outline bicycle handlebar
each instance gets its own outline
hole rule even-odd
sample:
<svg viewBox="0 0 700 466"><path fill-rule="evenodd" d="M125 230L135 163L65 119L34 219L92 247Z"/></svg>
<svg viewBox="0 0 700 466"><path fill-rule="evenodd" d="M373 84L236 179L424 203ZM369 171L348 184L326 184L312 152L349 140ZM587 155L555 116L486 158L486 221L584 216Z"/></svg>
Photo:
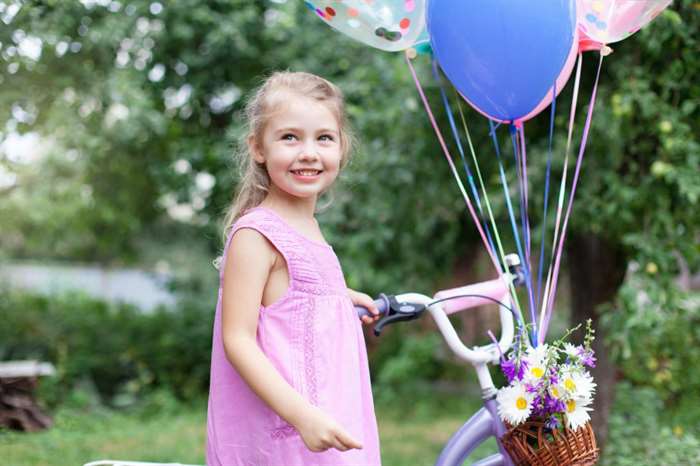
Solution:
<svg viewBox="0 0 700 466"><path fill-rule="evenodd" d="M375 335L379 336L384 326L395 322L417 319L426 309L430 312L448 345L459 357L473 364L479 364L497 361L501 353L506 351L512 343L514 335L513 313L509 290L511 284L520 285L522 278L519 261L515 255L510 255L505 257L509 270L498 279L438 292L433 298L417 293L409 293L393 296L382 295L374 301L382 317L375 327ZM447 315L490 303L499 303L501 334L497 347L493 344L471 349L463 344ZM372 316L366 308L355 305L359 318L365 315Z"/></svg>

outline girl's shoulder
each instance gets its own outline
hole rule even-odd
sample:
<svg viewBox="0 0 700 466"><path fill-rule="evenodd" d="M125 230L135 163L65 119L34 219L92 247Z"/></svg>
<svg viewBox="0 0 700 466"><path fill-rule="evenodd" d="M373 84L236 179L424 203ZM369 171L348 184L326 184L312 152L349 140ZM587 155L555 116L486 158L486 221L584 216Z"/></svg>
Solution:
<svg viewBox="0 0 700 466"><path fill-rule="evenodd" d="M284 223L280 221L279 217L268 209L260 207L255 207L245 211L232 225L228 234L227 243L230 242L234 235L239 231L243 229L254 230L277 247L279 248L277 243L287 235L286 229Z"/></svg>
<svg viewBox="0 0 700 466"><path fill-rule="evenodd" d="M269 216L262 210L254 208L248 210L234 222L228 232L222 256L221 270L222 272L229 256L238 256L239 263L245 263L249 260L259 260L266 257L274 260L277 247L276 235Z"/></svg>
<svg viewBox="0 0 700 466"><path fill-rule="evenodd" d="M238 230L245 227L259 229L254 227L265 228L269 228L274 225L276 218L267 211L269 210L259 207L254 207L247 210L231 225L230 234L234 233Z"/></svg>

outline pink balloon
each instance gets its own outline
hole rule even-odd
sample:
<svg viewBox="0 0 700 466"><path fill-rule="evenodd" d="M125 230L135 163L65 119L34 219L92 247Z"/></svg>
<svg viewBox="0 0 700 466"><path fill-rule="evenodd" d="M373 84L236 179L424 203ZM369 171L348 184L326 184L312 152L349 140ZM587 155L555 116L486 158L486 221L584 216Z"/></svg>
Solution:
<svg viewBox="0 0 700 466"><path fill-rule="evenodd" d="M672 0L577 0L577 16L579 27L592 41L607 44L623 40L643 27L651 21L660 13L669 6Z"/></svg>
<svg viewBox="0 0 700 466"><path fill-rule="evenodd" d="M579 50L579 31L576 30L572 46L562 69L555 82L556 94L558 95L565 86L569 79L573 70ZM553 98L551 86L548 91L537 106L527 114L521 118L513 122L500 120L493 118L474 105L465 97L460 93L463 99L478 112L494 121L502 123L513 123L517 125L532 118L541 112L551 104Z"/></svg>

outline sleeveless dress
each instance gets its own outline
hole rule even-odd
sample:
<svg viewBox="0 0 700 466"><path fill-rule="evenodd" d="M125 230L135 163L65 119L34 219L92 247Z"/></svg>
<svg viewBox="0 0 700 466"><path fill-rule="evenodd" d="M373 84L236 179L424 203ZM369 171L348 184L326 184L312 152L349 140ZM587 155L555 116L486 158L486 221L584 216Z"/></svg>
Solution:
<svg viewBox="0 0 700 466"><path fill-rule="evenodd" d="M307 400L328 414L363 445L363 449L354 449L343 452L334 449L318 452L309 451L298 432L264 403L249 387L226 358L221 332L222 293L224 262L220 268L220 286L214 324L207 424L207 465L215 466L380 466L379 441L371 391L367 355L361 325L348 294L341 268L332 247L303 236L270 209L258 207L249 210L235 223L228 238L223 256L224 260L233 234L242 228L254 229L270 241L286 260L289 279L288 290L282 298L266 307L260 307L257 335L258 345L287 382Z"/></svg>

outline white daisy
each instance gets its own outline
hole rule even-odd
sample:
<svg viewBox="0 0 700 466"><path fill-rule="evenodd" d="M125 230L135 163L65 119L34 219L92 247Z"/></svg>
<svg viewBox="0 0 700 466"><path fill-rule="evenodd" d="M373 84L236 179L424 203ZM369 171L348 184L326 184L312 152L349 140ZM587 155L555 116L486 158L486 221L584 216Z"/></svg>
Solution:
<svg viewBox="0 0 700 466"><path fill-rule="evenodd" d="M573 397L576 393L576 382L574 379L574 372L572 367L567 365L561 366L561 374L560 383L562 387L565 391L565 397L569 398Z"/></svg>
<svg viewBox="0 0 700 466"><path fill-rule="evenodd" d="M575 397L580 398L591 400L593 397L595 390L596 384L593 380L592 376L588 372L589 371L584 371L573 373L573 379L576 386L576 392Z"/></svg>
<svg viewBox="0 0 700 466"><path fill-rule="evenodd" d="M580 347L567 342L568 343L564 343L564 352L566 353L570 360L574 361L578 359L580 357L579 355Z"/></svg>
<svg viewBox="0 0 700 466"><path fill-rule="evenodd" d="M545 343L535 348L532 347L528 348L525 359L527 365L524 375L524 380L528 383L535 384L542 379L546 372L546 367L548 346Z"/></svg>
<svg viewBox="0 0 700 466"><path fill-rule="evenodd" d="M550 395L556 399L562 399L565 397L566 393L565 389L559 384L551 384L548 389Z"/></svg>
<svg viewBox="0 0 700 466"><path fill-rule="evenodd" d="M562 372L561 382L560 382L565 391L567 399L580 398L592 400L596 385L590 375L587 371L577 371L566 365Z"/></svg>
<svg viewBox="0 0 700 466"><path fill-rule="evenodd" d="M548 344L542 344L536 347L528 347L526 354L526 359L528 363L537 364L542 364L545 362L548 350Z"/></svg>
<svg viewBox="0 0 700 466"><path fill-rule="evenodd" d="M546 372L546 367L543 362L538 361L534 363L529 363L523 377L524 381L533 385L534 385L542 379Z"/></svg>
<svg viewBox="0 0 700 466"><path fill-rule="evenodd" d="M530 415L532 408L533 394L527 392L523 384L517 383L500 389L497 394L498 412L501 419L514 426L518 425L526 420Z"/></svg>
<svg viewBox="0 0 700 466"><path fill-rule="evenodd" d="M589 406L590 400L579 398L572 398L566 402L566 421L569 428L573 430L576 430L587 423L590 419L588 412L592 410Z"/></svg>

